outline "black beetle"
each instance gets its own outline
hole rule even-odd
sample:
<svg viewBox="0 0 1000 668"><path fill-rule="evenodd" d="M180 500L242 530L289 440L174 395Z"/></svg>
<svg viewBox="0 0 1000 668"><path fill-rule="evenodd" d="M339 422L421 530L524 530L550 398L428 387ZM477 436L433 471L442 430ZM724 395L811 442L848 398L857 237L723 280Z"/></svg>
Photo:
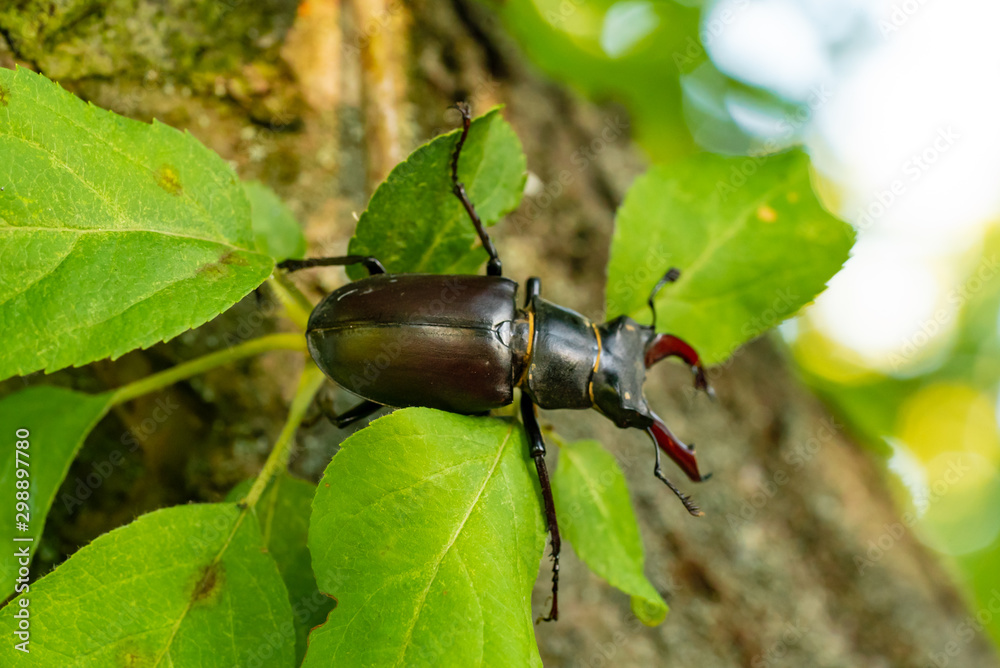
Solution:
<svg viewBox="0 0 1000 668"><path fill-rule="evenodd" d="M692 448L678 440L648 406L642 392L647 368L669 355L680 357L695 373L697 387L711 393L696 350L679 338L655 333L654 296L662 286L679 278L679 270L670 268L648 297L654 323L647 327L624 315L601 325L540 297L540 279L529 278L523 309L516 306L517 283L501 276L501 259L457 176L458 161L472 121L468 106L459 104L464 126L450 161L453 191L465 208L489 257L486 276L403 274L388 274L376 258L357 255L284 261L278 266L289 271L320 266L364 264L370 275L332 292L313 309L306 331L308 349L319 368L337 383L366 400L350 410L329 418L342 427L383 407L423 406L463 414L481 414L513 403L514 387L521 388L521 413L540 482L551 539L553 564L552 607L546 621L558 619L558 584L560 537L544 455L546 450L534 409L596 409L620 427L646 430L656 447L654 474L674 492L693 516L702 512L660 472L660 449L664 450L693 481L703 481ZM371 373L372 361L382 359L377 373Z"/></svg>

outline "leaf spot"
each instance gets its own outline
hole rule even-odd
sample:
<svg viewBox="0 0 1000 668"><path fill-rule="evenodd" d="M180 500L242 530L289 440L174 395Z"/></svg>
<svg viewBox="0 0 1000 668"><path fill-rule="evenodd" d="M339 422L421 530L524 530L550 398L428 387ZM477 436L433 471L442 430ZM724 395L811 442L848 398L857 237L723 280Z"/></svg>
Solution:
<svg viewBox="0 0 1000 668"><path fill-rule="evenodd" d="M229 251L220 258L220 263L226 265L249 266L249 262L242 256L232 251Z"/></svg>
<svg viewBox="0 0 1000 668"><path fill-rule="evenodd" d="M4 86L0 85L0 106L7 107L9 103L11 96L10 90Z"/></svg>
<svg viewBox="0 0 1000 668"><path fill-rule="evenodd" d="M777 212L771 207L767 205L762 205L757 209L756 216L762 221L766 223L774 223L777 219Z"/></svg>
<svg viewBox="0 0 1000 668"><path fill-rule="evenodd" d="M127 652L122 655L121 665L125 668L140 668L149 664L147 663L141 655L130 652Z"/></svg>
<svg viewBox="0 0 1000 668"><path fill-rule="evenodd" d="M217 278L222 276L225 272L223 270L223 263L221 262L214 262L201 266L198 270L198 274L201 275L207 274Z"/></svg>
<svg viewBox="0 0 1000 668"><path fill-rule="evenodd" d="M179 195L183 190L177 170L173 166L165 164L157 171L156 177L158 185L164 190L170 194L175 195Z"/></svg>
<svg viewBox="0 0 1000 668"><path fill-rule="evenodd" d="M209 263L201 266L198 270L198 274L208 274L214 277L220 277L227 274L226 267L235 265L240 266L249 266L249 262L242 256L234 252L228 252L221 257L218 261Z"/></svg>
<svg viewBox="0 0 1000 668"><path fill-rule="evenodd" d="M116 659L113 664L122 668L144 668L152 665L152 654L139 644L133 641L125 641L123 646L116 654Z"/></svg>
<svg viewBox="0 0 1000 668"><path fill-rule="evenodd" d="M215 597L222 588L223 582L223 573L221 564L214 563L202 569L202 573L192 593L191 598L192 603L197 603Z"/></svg>

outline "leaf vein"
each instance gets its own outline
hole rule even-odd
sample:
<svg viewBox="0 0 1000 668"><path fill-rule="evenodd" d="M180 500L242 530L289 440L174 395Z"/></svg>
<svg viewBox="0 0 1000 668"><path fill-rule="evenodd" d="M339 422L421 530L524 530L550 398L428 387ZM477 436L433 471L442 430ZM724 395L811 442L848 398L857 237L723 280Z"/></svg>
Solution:
<svg viewBox="0 0 1000 668"><path fill-rule="evenodd" d="M476 507L486 488L492 480L497 470L513 433L513 426L511 426L506 436L498 449L497 455L491 467L475 497L471 502L464 516L448 542L435 560L433 571L424 590L420 596L409 624L401 646L400 653L394 665L399 666L403 665L406 651L412 640L413 632L423 610L426 599L441 567L444 559L454 545Z"/></svg>

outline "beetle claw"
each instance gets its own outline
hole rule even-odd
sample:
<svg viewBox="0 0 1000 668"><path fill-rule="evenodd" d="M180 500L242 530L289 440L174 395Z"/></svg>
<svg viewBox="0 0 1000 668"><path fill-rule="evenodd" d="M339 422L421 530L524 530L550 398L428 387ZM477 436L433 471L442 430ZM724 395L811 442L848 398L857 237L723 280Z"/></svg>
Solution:
<svg viewBox="0 0 1000 668"><path fill-rule="evenodd" d="M696 390L701 390L713 401L717 400L717 396L714 389L709 383L703 365L699 362L691 365L691 371L695 378L694 383Z"/></svg>
<svg viewBox="0 0 1000 668"><path fill-rule="evenodd" d="M705 514L693 501L690 496L684 493L678 488L668 479L661 472L658 459L654 469L654 475L666 485L678 498L687 511L693 516L697 517L701 517Z"/></svg>
<svg viewBox="0 0 1000 668"><path fill-rule="evenodd" d="M697 482L703 479L698 469L698 465L693 446L685 444L674 436L663 421L654 413L650 413L653 423L647 430L657 447L669 456L684 472L691 480Z"/></svg>

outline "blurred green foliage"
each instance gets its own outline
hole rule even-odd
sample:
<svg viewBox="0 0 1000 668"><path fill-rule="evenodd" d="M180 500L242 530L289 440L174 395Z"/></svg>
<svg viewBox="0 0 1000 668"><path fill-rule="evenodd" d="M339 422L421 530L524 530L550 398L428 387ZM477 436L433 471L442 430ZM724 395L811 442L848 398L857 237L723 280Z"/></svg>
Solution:
<svg viewBox="0 0 1000 668"><path fill-rule="evenodd" d="M1000 512L1000 431L997 424L998 388L1000 381L1000 339L997 332L1000 319L1000 228L995 228L984 244L965 258L963 275L947 297L958 309L956 315L927 321L892 363L900 368L897 374L869 370L857 356L824 336L807 317L800 321L801 332L792 347L805 379L842 417L856 436L886 458L909 529L941 554L958 578L968 586L974 614L987 609L1000 590ZM991 613L976 623L1000 643L1000 616ZM922 350L935 337L948 338L929 364L920 362Z"/></svg>
<svg viewBox="0 0 1000 668"><path fill-rule="evenodd" d="M677 159L694 151L695 145L683 117L680 74L705 60L705 52L698 37L699 9L672 2L629 3L610 0L536 0L512 0L497 7L507 27L518 39L530 58L552 77L567 82L593 97L618 99L628 106L636 128L636 138L656 161Z"/></svg>

